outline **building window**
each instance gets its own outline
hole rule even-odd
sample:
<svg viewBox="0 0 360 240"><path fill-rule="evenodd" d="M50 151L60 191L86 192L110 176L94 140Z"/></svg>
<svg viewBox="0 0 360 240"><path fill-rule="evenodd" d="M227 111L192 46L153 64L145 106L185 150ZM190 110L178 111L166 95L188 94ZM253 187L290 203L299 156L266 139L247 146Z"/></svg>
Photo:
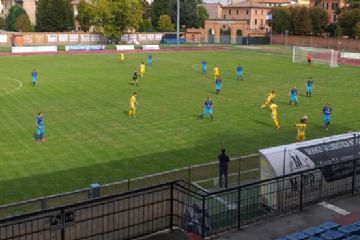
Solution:
<svg viewBox="0 0 360 240"><path fill-rule="evenodd" d="M239 14L239 10L237 8L236 12L237 16Z"/></svg>
<svg viewBox="0 0 360 240"><path fill-rule="evenodd" d="M255 19L255 25L257 25L257 19Z"/></svg>
<svg viewBox="0 0 360 240"><path fill-rule="evenodd" d="M263 26L263 19L261 19L261 26Z"/></svg>
<svg viewBox="0 0 360 240"><path fill-rule="evenodd" d="M264 14L262 9L261 11L261 15L263 15Z"/></svg>
<svg viewBox="0 0 360 240"><path fill-rule="evenodd" d="M231 15L231 9L229 9L229 15Z"/></svg>
<svg viewBox="0 0 360 240"><path fill-rule="evenodd" d="M223 18L226 19L226 15L224 15Z"/></svg>
<svg viewBox="0 0 360 240"><path fill-rule="evenodd" d="M255 10L255 15L257 15L257 10Z"/></svg>
<svg viewBox="0 0 360 240"><path fill-rule="evenodd" d="M249 13L249 9L246 9L246 15L250 14Z"/></svg>
<svg viewBox="0 0 360 240"><path fill-rule="evenodd" d="M335 15L333 15L333 20L334 22L337 21L337 16Z"/></svg>

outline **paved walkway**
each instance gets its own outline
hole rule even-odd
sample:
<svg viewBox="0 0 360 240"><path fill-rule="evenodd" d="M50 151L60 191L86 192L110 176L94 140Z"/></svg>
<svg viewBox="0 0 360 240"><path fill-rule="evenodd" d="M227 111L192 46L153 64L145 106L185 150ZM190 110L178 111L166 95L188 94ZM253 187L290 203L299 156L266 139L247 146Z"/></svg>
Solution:
<svg viewBox="0 0 360 240"><path fill-rule="evenodd" d="M270 219L264 222L257 223L250 226L244 227L239 231L226 233L220 236L215 237L212 239L221 240L273 240L277 238L282 237L294 232L301 231L309 227L315 226L331 220L341 224L348 224L360 219L360 195L329 202L324 202L304 210L303 212Z"/></svg>

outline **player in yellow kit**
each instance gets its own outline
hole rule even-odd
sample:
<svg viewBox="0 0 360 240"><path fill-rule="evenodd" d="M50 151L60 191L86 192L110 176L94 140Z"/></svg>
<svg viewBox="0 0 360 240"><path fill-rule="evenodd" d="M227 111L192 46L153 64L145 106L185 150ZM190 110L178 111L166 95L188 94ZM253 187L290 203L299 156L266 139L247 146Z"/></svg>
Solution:
<svg viewBox="0 0 360 240"><path fill-rule="evenodd" d="M274 99L276 95L274 90L272 90L272 92L268 94L268 95L263 105L261 105L261 108L265 108L270 105L271 100L275 100Z"/></svg>
<svg viewBox="0 0 360 240"><path fill-rule="evenodd" d="M145 72L145 64L143 61L140 65L140 76L143 77Z"/></svg>
<svg viewBox="0 0 360 240"><path fill-rule="evenodd" d="M215 80L219 78L220 74L219 73L219 68L217 65L215 68L214 66L213 75L214 73L214 78Z"/></svg>
<svg viewBox="0 0 360 240"><path fill-rule="evenodd" d="M124 53L120 53L120 62L123 63L124 63L125 59L125 57Z"/></svg>
<svg viewBox="0 0 360 240"><path fill-rule="evenodd" d="M135 106L137 103L136 98L137 94L138 93L134 92L130 99L130 109L128 115L134 117L135 119L136 110L136 106Z"/></svg>
<svg viewBox="0 0 360 240"><path fill-rule="evenodd" d="M274 122L275 127L276 129L280 129L280 127L278 119L278 109L279 109L277 105L272 101L274 100L270 100L270 104L269 108L270 108L272 114L272 118Z"/></svg>
<svg viewBox="0 0 360 240"><path fill-rule="evenodd" d="M306 121L303 117L300 121L300 123L294 125L296 128L297 126L297 136L296 140L297 142L301 142L305 140L305 131L307 126Z"/></svg>

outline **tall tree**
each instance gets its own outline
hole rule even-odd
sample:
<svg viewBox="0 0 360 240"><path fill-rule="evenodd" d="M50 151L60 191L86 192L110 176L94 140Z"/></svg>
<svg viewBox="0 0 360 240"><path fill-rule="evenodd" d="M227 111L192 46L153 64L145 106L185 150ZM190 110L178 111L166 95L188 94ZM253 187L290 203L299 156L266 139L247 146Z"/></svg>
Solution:
<svg viewBox="0 0 360 240"><path fill-rule="evenodd" d="M285 7L276 7L271 10L272 15L271 26L273 32L278 34L283 33L285 33L285 31L289 31L291 30L291 26L290 13L289 8Z"/></svg>
<svg viewBox="0 0 360 240"><path fill-rule="evenodd" d="M180 24L186 28L193 27L199 27L199 19L198 4L196 0L180 0ZM177 0L171 0L170 2L171 10L170 17L171 15L172 22L176 22L177 18Z"/></svg>
<svg viewBox="0 0 360 240"><path fill-rule="evenodd" d="M36 31L43 32L57 32L70 31L74 29L74 12L70 0L39 0L37 9L36 20Z"/></svg>
<svg viewBox="0 0 360 240"><path fill-rule="evenodd" d="M323 9L318 7L314 7L309 9L311 18L312 32L313 34L318 35L324 32L327 26L328 18L327 12Z"/></svg>
<svg viewBox="0 0 360 240"><path fill-rule="evenodd" d="M339 18L339 23L344 34L350 37L354 37L355 35L354 29L356 24L359 22L360 22L360 8L355 8L353 9L346 9L343 11L342 12Z"/></svg>
<svg viewBox="0 0 360 240"><path fill-rule="evenodd" d="M77 7L78 11L78 15L76 16L76 20L77 20L80 26L80 29L85 32L89 31L90 28L92 23L92 19L91 8L90 4L85 1L86 0L81 0L78 5Z"/></svg>
<svg viewBox="0 0 360 240"><path fill-rule="evenodd" d="M152 11L152 15L151 20L154 27L156 27L158 26L158 22L161 15L169 15L170 17L170 0L154 0L152 3L151 9Z"/></svg>
<svg viewBox="0 0 360 240"><path fill-rule="evenodd" d="M6 26L5 19L1 17L0 17L0 29L3 30L5 29L5 24Z"/></svg>
<svg viewBox="0 0 360 240"><path fill-rule="evenodd" d="M303 6L298 6L294 7L290 7L290 15L292 26L293 33L296 35L309 35L311 32L311 19L309 11L307 7Z"/></svg>
<svg viewBox="0 0 360 240"><path fill-rule="evenodd" d="M32 32L33 30L33 28L30 20L28 15L26 14L22 14L16 18L15 25L15 30L19 32Z"/></svg>
<svg viewBox="0 0 360 240"><path fill-rule="evenodd" d="M9 12L5 20L5 29L8 31L17 31L15 26L16 20L20 15L26 15L27 17L27 14L24 8L21 6L17 4L14 4L9 10Z"/></svg>
<svg viewBox="0 0 360 240"><path fill-rule="evenodd" d="M101 32L106 36L115 39L121 35L125 30L130 29L138 29L142 21L142 17L143 11L142 6L140 0L114 0L110 1L108 0L93 0L92 5L92 10L94 18L94 22L97 27L97 30Z"/></svg>
<svg viewBox="0 0 360 240"><path fill-rule="evenodd" d="M200 27L204 28L205 24L205 20L209 18L209 15L207 9L201 6L198 6L198 10L199 22L199 27Z"/></svg>
<svg viewBox="0 0 360 240"><path fill-rule="evenodd" d="M356 38L360 39L360 20L354 27L354 34Z"/></svg>
<svg viewBox="0 0 360 240"><path fill-rule="evenodd" d="M161 15L158 22L158 31L163 32L170 32L175 30L174 27L175 26L171 23L171 19L170 16L166 15Z"/></svg>

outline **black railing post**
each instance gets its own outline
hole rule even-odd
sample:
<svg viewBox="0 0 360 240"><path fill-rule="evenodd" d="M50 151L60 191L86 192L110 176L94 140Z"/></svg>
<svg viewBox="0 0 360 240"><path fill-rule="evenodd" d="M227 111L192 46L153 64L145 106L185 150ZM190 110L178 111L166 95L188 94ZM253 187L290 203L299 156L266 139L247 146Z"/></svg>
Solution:
<svg viewBox="0 0 360 240"><path fill-rule="evenodd" d="M173 207L174 203L174 184L172 181L170 184L170 196L171 194L170 199L171 203L170 204L170 220L169 227L172 232L173 229L173 220L174 210L173 212L174 205Z"/></svg>
<svg viewBox="0 0 360 240"><path fill-rule="evenodd" d="M352 195L356 194L355 193L356 183L356 175L357 161L355 158L353 161L353 165L352 163L353 167L352 182Z"/></svg>
<svg viewBox="0 0 360 240"><path fill-rule="evenodd" d="M304 176L302 172L300 175L301 180L300 178L300 211L304 210L303 209L303 182L304 182L303 180Z"/></svg>
<svg viewBox="0 0 360 240"><path fill-rule="evenodd" d="M237 219L238 223L237 221L237 226L238 230L240 230L241 222L241 214L240 216L241 212L240 210L241 208L241 187L238 187L238 200L237 209L238 207L237 214L238 214Z"/></svg>
<svg viewBox="0 0 360 240"><path fill-rule="evenodd" d="M205 223L205 199L206 199L204 195L202 198L202 224L201 222L202 229L201 236L203 240L205 237L205 226L206 228Z"/></svg>
<svg viewBox="0 0 360 240"><path fill-rule="evenodd" d="M64 215L65 217L65 212L64 208L61 208L61 240L65 240L65 219Z"/></svg>

